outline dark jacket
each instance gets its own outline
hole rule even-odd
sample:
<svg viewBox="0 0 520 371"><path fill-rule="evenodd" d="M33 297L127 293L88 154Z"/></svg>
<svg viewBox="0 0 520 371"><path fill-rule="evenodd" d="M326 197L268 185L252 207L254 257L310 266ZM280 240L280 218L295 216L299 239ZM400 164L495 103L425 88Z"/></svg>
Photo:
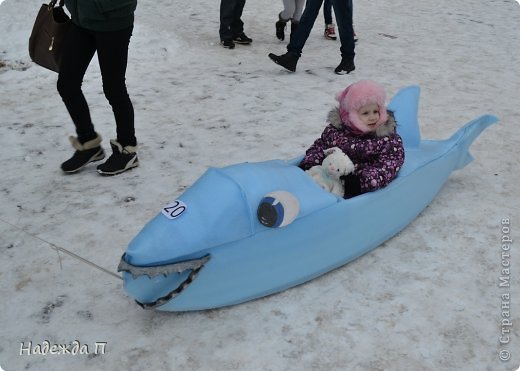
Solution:
<svg viewBox="0 0 520 371"><path fill-rule="evenodd" d="M305 157L299 165L304 171L315 165L320 165L325 157L324 150L333 147L339 147L351 160L355 166L355 170L353 174L345 179L345 199L359 194L375 190L386 186L395 178L404 161L404 149L401 137L396 132L396 124L393 114L389 111L389 117L387 122L377 129L375 133L364 135L357 135L351 132L347 126L342 124L337 108L329 113L328 120L330 124L326 127L322 134L306 152Z"/></svg>
<svg viewBox="0 0 520 371"><path fill-rule="evenodd" d="M65 5L71 14L72 22L82 28L94 31L114 31L123 29L132 26L134 21L134 14L137 4L137 0L65 0Z"/></svg>

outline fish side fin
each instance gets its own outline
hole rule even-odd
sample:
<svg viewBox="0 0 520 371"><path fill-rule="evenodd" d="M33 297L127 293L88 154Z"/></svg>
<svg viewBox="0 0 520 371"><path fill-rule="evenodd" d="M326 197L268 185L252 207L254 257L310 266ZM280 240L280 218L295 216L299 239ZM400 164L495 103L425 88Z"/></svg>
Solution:
<svg viewBox="0 0 520 371"><path fill-rule="evenodd" d="M478 136L488 127L498 121L498 119L495 115L485 114L469 122L452 135L447 141L453 143L453 145L461 147L459 151L460 155L456 165L455 169L460 169L464 167L472 161L473 157L469 152L469 148Z"/></svg>
<svg viewBox="0 0 520 371"><path fill-rule="evenodd" d="M391 100L387 107L391 111L393 112L397 123L397 131L403 141L405 147L410 148L416 148L420 146L421 138L418 117L418 109L420 92L420 88L417 86L409 86L398 91Z"/></svg>

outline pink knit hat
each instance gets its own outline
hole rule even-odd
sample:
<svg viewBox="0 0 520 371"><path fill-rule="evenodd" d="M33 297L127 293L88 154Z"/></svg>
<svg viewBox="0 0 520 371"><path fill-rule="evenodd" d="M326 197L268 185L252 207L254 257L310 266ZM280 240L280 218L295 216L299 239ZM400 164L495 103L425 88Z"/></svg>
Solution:
<svg viewBox="0 0 520 371"><path fill-rule="evenodd" d="M357 111L365 105L374 103L378 105L380 117L375 126L377 128L387 121L388 117L385 105L386 95L383 87L374 81L370 80L361 80L350 85L344 90L336 95L336 98L339 103L339 111L342 122L358 133L366 133L361 128L363 127Z"/></svg>

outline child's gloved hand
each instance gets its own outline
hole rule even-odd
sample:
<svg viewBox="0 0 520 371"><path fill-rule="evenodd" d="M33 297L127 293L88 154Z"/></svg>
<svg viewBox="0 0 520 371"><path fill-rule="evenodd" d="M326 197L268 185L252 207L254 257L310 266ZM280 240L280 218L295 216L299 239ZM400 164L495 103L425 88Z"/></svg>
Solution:
<svg viewBox="0 0 520 371"><path fill-rule="evenodd" d="M340 178L344 184L344 196L342 196L346 199L354 197L362 193L361 192L360 178L356 175L352 173L348 174L340 177Z"/></svg>

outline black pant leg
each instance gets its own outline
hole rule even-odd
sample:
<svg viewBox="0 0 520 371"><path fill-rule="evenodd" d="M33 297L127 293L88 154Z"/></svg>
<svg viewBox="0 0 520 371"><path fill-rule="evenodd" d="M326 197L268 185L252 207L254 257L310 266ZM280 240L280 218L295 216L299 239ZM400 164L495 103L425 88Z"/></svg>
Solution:
<svg viewBox="0 0 520 371"><path fill-rule="evenodd" d="M102 77L103 89L104 93L112 108L116 122L117 140L121 145L125 146L129 145L134 146L137 144L135 135L134 120L134 111L133 106L127 91L126 82L126 72L128 57L128 48L133 29L133 26L122 30L106 32L96 32L96 44L99 63Z"/></svg>
<svg viewBox="0 0 520 371"><path fill-rule="evenodd" d="M81 89L84 75L91 60L95 52L95 39L90 31L71 25L70 30L67 35L59 72L57 84L57 88L76 128L78 140L82 143L95 138L96 134L91 119L89 108Z"/></svg>
<svg viewBox="0 0 520 371"><path fill-rule="evenodd" d="M353 56L355 55L355 44L353 36L352 15L352 0L332 0L333 5L339 32L341 46L340 49L342 57Z"/></svg>
<svg viewBox="0 0 520 371"><path fill-rule="evenodd" d="M244 31L244 27L243 29L244 24L242 20L241 19L246 0L236 0L235 2L235 6L234 11L233 20L231 24L231 31L233 35L234 36L232 37L241 35Z"/></svg>
<svg viewBox="0 0 520 371"><path fill-rule="evenodd" d="M235 15L235 10L237 2L236 0L221 0L220 7L220 27L219 32L221 40L229 40L233 38L232 25L234 21Z"/></svg>

